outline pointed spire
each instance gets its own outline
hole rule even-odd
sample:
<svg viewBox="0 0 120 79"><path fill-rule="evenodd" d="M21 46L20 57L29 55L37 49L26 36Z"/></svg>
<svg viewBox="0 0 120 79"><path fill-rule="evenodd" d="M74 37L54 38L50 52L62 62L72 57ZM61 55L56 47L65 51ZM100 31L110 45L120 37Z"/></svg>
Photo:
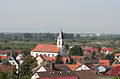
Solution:
<svg viewBox="0 0 120 79"><path fill-rule="evenodd" d="M63 33L62 30L61 30L58 37L60 39L64 39Z"/></svg>

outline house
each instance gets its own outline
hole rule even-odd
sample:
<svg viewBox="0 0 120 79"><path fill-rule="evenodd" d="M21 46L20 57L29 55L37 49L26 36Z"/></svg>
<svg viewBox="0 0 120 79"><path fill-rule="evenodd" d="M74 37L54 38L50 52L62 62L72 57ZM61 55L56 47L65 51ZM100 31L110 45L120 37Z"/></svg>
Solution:
<svg viewBox="0 0 120 79"><path fill-rule="evenodd" d="M38 55L36 59L37 61L38 66L39 65L44 61L46 60L46 55Z"/></svg>
<svg viewBox="0 0 120 79"><path fill-rule="evenodd" d="M41 54L42 55L46 55L48 57L55 57L59 54L65 54L64 43L64 41L63 32L61 31L58 37L57 41L57 45L53 45L43 44L39 44L31 51L31 55L35 57L36 57Z"/></svg>
<svg viewBox="0 0 120 79"><path fill-rule="evenodd" d="M22 64L23 63L24 55L20 53L16 56L16 60L20 63L18 64Z"/></svg>
<svg viewBox="0 0 120 79"><path fill-rule="evenodd" d="M31 79L78 79L78 77L73 73L74 72L70 70L68 66L64 64L60 64L56 65L53 63L49 64L50 65L46 64L48 65L43 65L35 68L31 71L33 71L33 75L32 75Z"/></svg>
<svg viewBox="0 0 120 79"><path fill-rule="evenodd" d="M105 72L106 70L106 68L104 66L100 65L99 65L95 67L97 68L95 69L98 69L98 72L101 73Z"/></svg>
<svg viewBox="0 0 120 79"><path fill-rule="evenodd" d="M104 74L109 76L111 77L118 76L120 75L120 66L116 66L118 67L110 67L110 69Z"/></svg>
<svg viewBox="0 0 120 79"><path fill-rule="evenodd" d="M99 63L103 66L110 66L110 61L108 60L99 60Z"/></svg>
<svg viewBox="0 0 120 79"><path fill-rule="evenodd" d="M7 57L8 51L2 50L0 50L0 57L3 59L7 59Z"/></svg>
<svg viewBox="0 0 120 79"><path fill-rule="evenodd" d="M107 48L105 47L101 47L101 53L103 53L107 55L108 54L112 54L114 51L114 49Z"/></svg>
<svg viewBox="0 0 120 79"><path fill-rule="evenodd" d="M117 59L113 62L112 67L115 67L120 66L120 60L118 59Z"/></svg>
<svg viewBox="0 0 120 79"><path fill-rule="evenodd" d="M98 51L98 49L96 48L85 48L87 49L83 49L81 50L93 53L95 51L96 54Z"/></svg>
<svg viewBox="0 0 120 79"><path fill-rule="evenodd" d="M93 54L87 51L85 51L83 52L84 56L88 56L90 58L92 55Z"/></svg>
<svg viewBox="0 0 120 79"><path fill-rule="evenodd" d="M72 64L68 64L68 67L73 71L77 71L86 70L90 70L90 68L84 64L78 63L80 64L74 64L76 65Z"/></svg>
<svg viewBox="0 0 120 79"><path fill-rule="evenodd" d="M120 53L116 53L115 55L115 59L120 59Z"/></svg>
<svg viewBox="0 0 120 79"><path fill-rule="evenodd" d="M84 56L70 56L74 61L75 62L77 63L81 61L82 59L83 61Z"/></svg>
<svg viewBox="0 0 120 79"><path fill-rule="evenodd" d="M83 70L81 71L74 71L74 72L78 77L80 79L97 79L95 73L94 72L90 70L85 70L87 71Z"/></svg>
<svg viewBox="0 0 120 79"><path fill-rule="evenodd" d="M19 66L19 63L13 55L12 54L2 63L4 64L8 65L6 64L10 65L9 64L16 67L17 70Z"/></svg>
<svg viewBox="0 0 120 79"><path fill-rule="evenodd" d="M14 66L10 66L6 65L8 66L0 64L0 71L6 72L12 75L14 71L13 72Z"/></svg>
<svg viewBox="0 0 120 79"><path fill-rule="evenodd" d="M14 53L21 53L23 51L21 50L14 50Z"/></svg>

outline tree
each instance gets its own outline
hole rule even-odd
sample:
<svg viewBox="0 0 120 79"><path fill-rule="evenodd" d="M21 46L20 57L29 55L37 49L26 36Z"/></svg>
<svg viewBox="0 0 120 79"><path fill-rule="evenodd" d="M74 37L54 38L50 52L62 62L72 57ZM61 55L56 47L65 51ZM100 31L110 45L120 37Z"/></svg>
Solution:
<svg viewBox="0 0 120 79"><path fill-rule="evenodd" d="M0 64L2 61L0 56L0 58Z"/></svg>
<svg viewBox="0 0 120 79"><path fill-rule="evenodd" d="M120 79L120 77L116 76L111 79Z"/></svg>
<svg viewBox="0 0 120 79"><path fill-rule="evenodd" d="M75 47L74 45L74 47L70 49L70 55L83 56L83 52L81 47L76 45Z"/></svg>
<svg viewBox="0 0 120 79"><path fill-rule="evenodd" d="M0 72L0 79L10 79L8 75L8 73L1 71Z"/></svg>
<svg viewBox="0 0 120 79"><path fill-rule="evenodd" d="M97 48L99 53L100 53L101 49L100 45L99 44Z"/></svg>
<svg viewBox="0 0 120 79"><path fill-rule="evenodd" d="M30 50L29 49L25 49L20 53L23 53L25 56L30 55Z"/></svg>
<svg viewBox="0 0 120 79"><path fill-rule="evenodd" d="M114 53L108 55L104 58L110 60L110 64L111 64L115 61L114 57Z"/></svg>
<svg viewBox="0 0 120 79"><path fill-rule="evenodd" d="M20 75L19 76L20 78L24 76L30 76L32 73L32 69L37 66L37 65L36 61L34 57L30 55L27 55L24 60L24 61L20 66L19 71Z"/></svg>
<svg viewBox="0 0 120 79"><path fill-rule="evenodd" d="M94 50L91 57L92 61L93 60L97 59L95 57L96 54Z"/></svg>
<svg viewBox="0 0 120 79"><path fill-rule="evenodd" d="M55 62L57 64L63 64L62 58L60 54L58 54Z"/></svg>
<svg viewBox="0 0 120 79"><path fill-rule="evenodd" d="M70 60L69 64L73 64L74 62L74 61L71 57Z"/></svg>
<svg viewBox="0 0 120 79"><path fill-rule="evenodd" d="M65 44L65 49L68 50L69 48L68 44Z"/></svg>
<svg viewBox="0 0 120 79"><path fill-rule="evenodd" d="M83 58L85 61L90 60L89 56L87 55L86 54L84 58Z"/></svg>

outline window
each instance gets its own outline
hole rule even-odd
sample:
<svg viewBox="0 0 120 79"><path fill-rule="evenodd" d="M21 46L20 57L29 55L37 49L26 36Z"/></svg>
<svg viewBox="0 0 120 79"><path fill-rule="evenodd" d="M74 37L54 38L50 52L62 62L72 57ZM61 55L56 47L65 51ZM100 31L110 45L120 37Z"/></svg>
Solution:
<svg viewBox="0 0 120 79"><path fill-rule="evenodd" d="M12 62L12 66L13 65L16 63Z"/></svg>
<svg viewBox="0 0 120 79"><path fill-rule="evenodd" d="M38 55L38 53L36 53L36 58Z"/></svg>
<svg viewBox="0 0 120 79"><path fill-rule="evenodd" d="M50 57L50 54L48 54L48 57Z"/></svg>
<svg viewBox="0 0 120 79"><path fill-rule="evenodd" d="M52 54L52 57L54 57L54 54Z"/></svg>

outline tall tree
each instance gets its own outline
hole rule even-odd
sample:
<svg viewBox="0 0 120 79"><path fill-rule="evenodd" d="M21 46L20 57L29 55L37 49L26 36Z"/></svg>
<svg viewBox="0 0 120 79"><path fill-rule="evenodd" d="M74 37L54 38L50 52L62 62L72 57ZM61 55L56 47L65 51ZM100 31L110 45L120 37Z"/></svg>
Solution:
<svg viewBox="0 0 120 79"><path fill-rule="evenodd" d="M94 50L91 57L92 61L93 60L97 59L95 57L96 54Z"/></svg>
<svg viewBox="0 0 120 79"><path fill-rule="evenodd" d="M19 77L28 76L30 76L32 73L32 69L37 66L37 64L35 58L30 55L27 55L24 60L24 62L20 65L19 72L20 73Z"/></svg>
<svg viewBox="0 0 120 79"><path fill-rule="evenodd" d="M62 58L60 54L58 54L55 62L57 64L63 64Z"/></svg>
<svg viewBox="0 0 120 79"><path fill-rule="evenodd" d="M9 78L8 73L1 71L0 72L0 79L10 79L10 76Z"/></svg>
<svg viewBox="0 0 120 79"><path fill-rule="evenodd" d="M74 47L70 49L70 55L83 56L83 52L81 47L76 45L75 47L74 45Z"/></svg>

